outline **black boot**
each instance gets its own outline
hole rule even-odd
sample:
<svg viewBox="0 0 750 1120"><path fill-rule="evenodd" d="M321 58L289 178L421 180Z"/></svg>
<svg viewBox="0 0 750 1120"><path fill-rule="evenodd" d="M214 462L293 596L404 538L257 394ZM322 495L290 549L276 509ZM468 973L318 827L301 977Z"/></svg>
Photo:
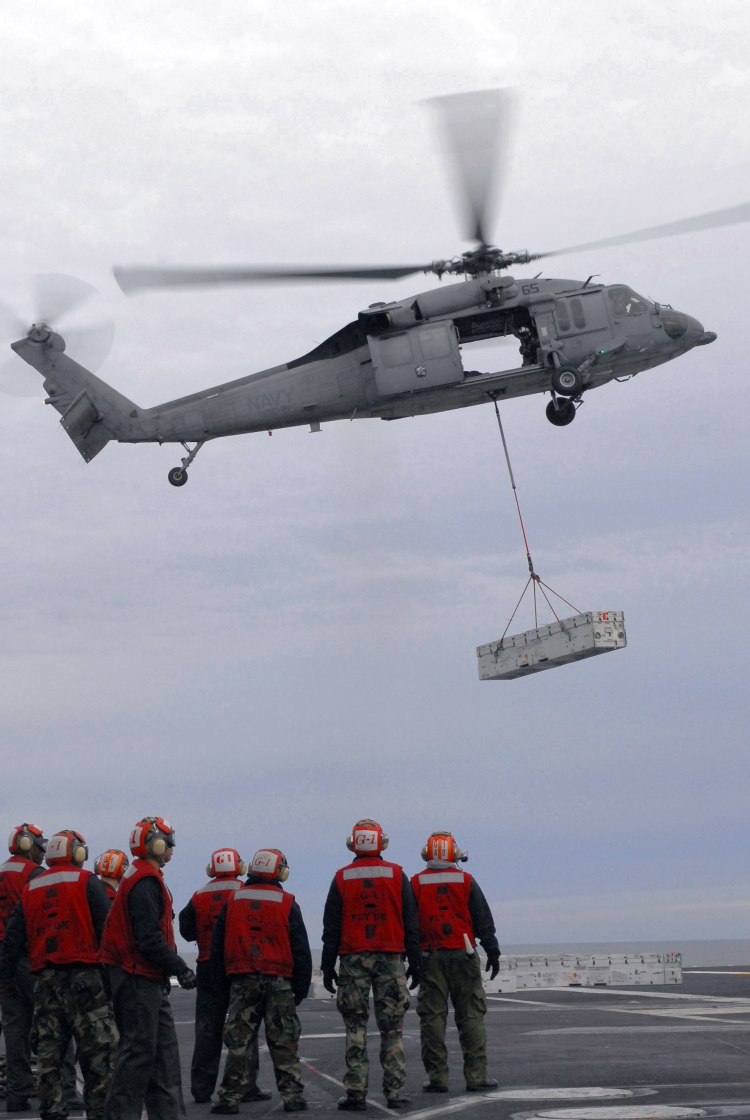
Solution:
<svg viewBox="0 0 750 1120"><path fill-rule="evenodd" d="M347 1092L346 1096L339 1098L337 1106L339 1110L364 1111L367 1109L366 1099L362 1096L358 1096Z"/></svg>
<svg viewBox="0 0 750 1120"><path fill-rule="evenodd" d="M249 1102L268 1101L272 1099L272 1093L262 1090L257 1085L245 1091L240 1100L245 1103Z"/></svg>

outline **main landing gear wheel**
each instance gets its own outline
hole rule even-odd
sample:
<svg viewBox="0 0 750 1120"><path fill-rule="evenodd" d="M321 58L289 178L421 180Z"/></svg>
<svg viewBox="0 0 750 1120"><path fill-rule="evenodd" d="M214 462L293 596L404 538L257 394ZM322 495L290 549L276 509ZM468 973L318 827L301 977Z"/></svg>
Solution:
<svg viewBox="0 0 750 1120"><path fill-rule="evenodd" d="M549 422L556 426L566 426L572 422L575 418L576 412L576 408L574 404L571 400L564 400L558 399L557 401L553 400L549 402L546 408L546 415Z"/></svg>
<svg viewBox="0 0 750 1120"><path fill-rule="evenodd" d="M178 487L185 485L188 480L188 474L187 470L204 444L205 439L196 443L191 450L186 442L181 441L182 445L188 453L181 461L181 465L169 471L168 476L168 480L173 486Z"/></svg>
<svg viewBox="0 0 750 1120"><path fill-rule="evenodd" d="M551 379L551 385L553 390L556 394L568 397L576 397L581 393L583 386L582 378L578 370L571 366L561 366L553 371Z"/></svg>

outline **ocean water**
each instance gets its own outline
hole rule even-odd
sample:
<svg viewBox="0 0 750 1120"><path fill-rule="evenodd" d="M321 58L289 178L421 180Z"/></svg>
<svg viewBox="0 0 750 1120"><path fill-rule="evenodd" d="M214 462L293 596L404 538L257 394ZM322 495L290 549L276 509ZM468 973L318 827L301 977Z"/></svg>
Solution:
<svg viewBox="0 0 750 1120"><path fill-rule="evenodd" d="M510 956L527 956L543 953L552 955L573 953L582 955L656 953L681 953L683 967L692 968L726 966L741 966L750 968L750 939L682 940L675 938L675 940L606 942L577 942L573 944L552 943L529 945L503 944L502 949L503 953Z"/></svg>
<svg viewBox="0 0 750 1120"><path fill-rule="evenodd" d="M531 956L543 954L555 955L562 954L590 955L653 953L682 953L682 967L691 968L726 966L741 966L750 968L750 939L734 940L681 940L677 938L672 941L660 940L627 941L524 944L500 943L503 954L509 956ZM320 951L313 950L313 959L316 969L320 963Z"/></svg>
<svg viewBox="0 0 750 1120"><path fill-rule="evenodd" d="M750 939L682 940L676 938L670 941L664 940L524 944L501 943L502 953L508 956L522 956L570 954L589 956L612 954L665 953L682 953L682 967L689 968L728 966L740 966L750 969ZM178 950L188 963L194 964L195 958L194 946L184 951ZM313 949L312 954L315 968L320 967L320 950Z"/></svg>

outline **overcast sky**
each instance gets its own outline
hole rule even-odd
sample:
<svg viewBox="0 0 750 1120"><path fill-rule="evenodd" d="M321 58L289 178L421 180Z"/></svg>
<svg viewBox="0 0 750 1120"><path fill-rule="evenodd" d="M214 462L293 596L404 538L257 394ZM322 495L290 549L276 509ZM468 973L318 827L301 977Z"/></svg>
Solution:
<svg viewBox="0 0 750 1120"><path fill-rule="evenodd" d="M166 814L177 830L177 851L167 873L178 909L201 882L213 848L281 846L315 946L330 875L349 858L343 841L357 817L375 816L391 836L389 855L413 873L430 830L452 828L494 910L501 943L660 939L746 936L750 922L748 859L748 359L746 341L750 225L554 259L544 275L618 282L697 317L719 340L664 367L590 394L571 428L552 428L540 396L507 403L502 412L533 557L539 575L580 609L624 609L628 649L514 682L479 682L474 647L499 638L527 578L526 561L492 407L389 423L373 420L234 438L207 445L179 491L165 477L180 458L174 446L111 444L87 467L42 400L0 396L2 630L0 732L6 757L0 800L4 829L28 818L48 830L77 827L97 851L126 844L130 826L145 813ZM303 355L374 300L402 298L438 284L433 278L122 296L110 275L113 263L400 263L452 256L468 247L426 98L454 92L514 85L519 113L491 234L504 249L552 250L748 200L749 16L745 2L598 3L485 0L255 2L5 0L0 73L2 300L32 319L29 280L37 272L74 273L98 288L88 314L115 318L117 341L99 375L145 407ZM483 347L475 368L502 368L504 349ZM21 380L39 377L11 354Z"/></svg>

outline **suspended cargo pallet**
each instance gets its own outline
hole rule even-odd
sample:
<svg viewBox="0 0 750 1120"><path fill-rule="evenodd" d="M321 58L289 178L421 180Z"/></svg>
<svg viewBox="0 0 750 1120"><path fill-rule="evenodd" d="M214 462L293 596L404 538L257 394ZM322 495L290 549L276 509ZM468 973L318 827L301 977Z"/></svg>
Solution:
<svg viewBox="0 0 750 1120"><path fill-rule="evenodd" d="M556 667L627 646L623 611L589 611L484 645L477 647L479 680L506 680Z"/></svg>

